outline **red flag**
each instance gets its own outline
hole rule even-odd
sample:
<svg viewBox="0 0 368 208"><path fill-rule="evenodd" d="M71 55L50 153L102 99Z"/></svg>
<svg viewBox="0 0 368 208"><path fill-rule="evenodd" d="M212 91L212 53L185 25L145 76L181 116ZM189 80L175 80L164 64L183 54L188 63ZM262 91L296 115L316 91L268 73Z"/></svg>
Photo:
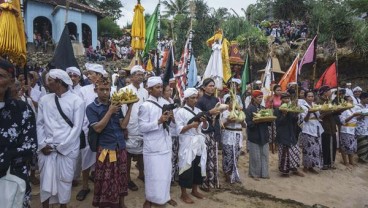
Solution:
<svg viewBox="0 0 368 208"><path fill-rule="evenodd" d="M330 67L326 69L326 70L321 77L317 83L316 82L315 89L319 89L322 86L326 85L330 87L330 88L334 88L337 87L337 76L336 67L336 63L334 62Z"/></svg>
<svg viewBox="0 0 368 208"><path fill-rule="evenodd" d="M283 76L280 81L279 84L280 85L282 90L285 91L287 90L287 84L291 82L297 82L297 72L298 68L299 54L298 54L294 61L288 70Z"/></svg>
<svg viewBox="0 0 368 208"><path fill-rule="evenodd" d="M314 62L316 57L317 39L317 35L316 35L310 44L303 57L299 65L298 74L300 74L301 70L303 65L306 64Z"/></svg>

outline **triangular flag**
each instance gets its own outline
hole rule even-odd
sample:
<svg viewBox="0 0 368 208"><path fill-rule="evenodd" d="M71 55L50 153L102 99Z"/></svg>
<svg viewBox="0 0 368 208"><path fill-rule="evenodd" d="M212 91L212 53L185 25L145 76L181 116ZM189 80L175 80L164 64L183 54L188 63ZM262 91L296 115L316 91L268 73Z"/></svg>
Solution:
<svg viewBox="0 0 368 208"><path fill-rule="evenodd" d="M56 68L64 70L69 67L73 66L79 68L78 64L74 55L74 53L69 35L68 25L65 25L65 26L59 41L53 57L49 65L52 68Z"/></svg>
<svg viewBox="0 0 368 208"><path fill-rule="evenodd" d="M193 54L191 56L189 68L187 77L188 81L188 87L191 88L195 87L197 83L197 70L195 58Z"/></svg>
<svg viewBox="0 0 368 208"><path fill-rule="evenodd" d="M330 67L326 69L326 70L322 75L317 83L316 82L315 89L319 89L322 86L326 85L330 87L330 88L334 88L337 87L337 78L336 67L336 63L334 62Z"/></svg>
<svg viewBox="0 0 368 208"><path fill-rule="evenodd" d="M250 67L250 63L249 56L247 53L246 60L246 61L243 67L243 70L241 80L242 78L241 83L241 91L242 95L246 92L247 88L247 86L250 82L251 84L251 78Z"/></svg>
<svg viewBox="0 0 368 208"><path fill-rule="evenodd" d="M303 57L300 62L299 67L298 74L300 74L301 70L303 65L306 64L310 63L315 62L316 56L317 39L317 35L316 35L310 44Z"/></svg>
<svg viewBox="0 0 368 208"><path fill-rule="evenodd" d="M150 57L147 62L146 71L150 71L150 73L153 69L152 63Z"/></svg>
<svg viewBox="0 0 368 208"><path fill-rule="evenodd" d="M287 90L287 87L288 83L293 82L297 82L297 72L298 68L299 54L298 54L294 61L288 70L283 76L280 81L279 84L280 85L282 90L285 91Z"/></svg>

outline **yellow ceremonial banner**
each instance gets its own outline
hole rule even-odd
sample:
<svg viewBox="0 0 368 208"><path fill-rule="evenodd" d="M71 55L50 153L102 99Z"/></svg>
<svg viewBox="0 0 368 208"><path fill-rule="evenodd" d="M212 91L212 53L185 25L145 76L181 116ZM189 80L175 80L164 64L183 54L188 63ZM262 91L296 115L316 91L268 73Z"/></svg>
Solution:
<svg viewBox="0 0 368 208"><path fill-rule="evenodd" d="M231 73L230 63L229 56L229 48L230 44L228 40L225 37L222 42L222 55L223 73L223 79L226 84L230 78L232 77Z"/></svg>

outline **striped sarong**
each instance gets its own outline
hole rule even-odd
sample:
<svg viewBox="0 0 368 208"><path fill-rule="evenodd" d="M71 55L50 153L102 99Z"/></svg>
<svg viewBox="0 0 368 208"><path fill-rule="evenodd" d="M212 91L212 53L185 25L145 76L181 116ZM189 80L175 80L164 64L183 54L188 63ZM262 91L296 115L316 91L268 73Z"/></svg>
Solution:
<svg viewBox="0 0 368 208"><path fill-rule="evenodd" d="M357 135L357 150L357 154L360 160L364 162L368 162L368 135Z"/></svg>
<svg viewBox="0 0 368 208"><path fill-rule="evenodd" d="M249 141L248 143L249 155L249 176L255 178L268 178L269 176L268 166L269 162L269 144L267 143L264 145L260 145Z"/></svg>
<svg viewBox="0 0 368 208"><path fill-rule="evenodd" d="M207 147L207 153L206 172L206 176L203 182L202 187L206 189L211 188L219 188L218 171L218 165L219 167L218 160L218 144L213 136L213 134L209 135L206 135L206 138L205 143Z"/></svg>

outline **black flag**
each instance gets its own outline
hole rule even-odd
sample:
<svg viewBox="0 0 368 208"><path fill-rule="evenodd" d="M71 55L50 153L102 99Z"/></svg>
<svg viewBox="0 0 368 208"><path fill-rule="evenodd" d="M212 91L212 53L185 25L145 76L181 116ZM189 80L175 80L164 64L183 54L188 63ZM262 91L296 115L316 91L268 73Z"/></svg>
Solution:
<svg viewBox="0 0 368 208"><path fill-rule="evenodd" d="M164 84L168 84L171 78L173 78L173 74L174 70L173 71L174 65L174 56L173 52L174 54L173 46L171 46L169 50L169 53L168 58L166 64L165 70L163 78L163 82Z"/></svg>
<svg viewBox="0 0 368 208"><path fill-rule="evenodd" d="M65 26L59 41L53 57L49 65L50 68L56 68L64 70L69 67L73 66L79 68L78 64L75 58L70 38L69 33L68 27L66 24Z"/></svg>

